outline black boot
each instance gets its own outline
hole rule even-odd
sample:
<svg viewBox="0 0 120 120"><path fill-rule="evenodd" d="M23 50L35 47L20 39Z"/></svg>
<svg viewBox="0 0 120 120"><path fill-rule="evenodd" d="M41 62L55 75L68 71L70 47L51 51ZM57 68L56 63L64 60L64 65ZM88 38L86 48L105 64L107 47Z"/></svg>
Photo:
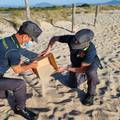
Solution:
<svg viewBox="0 0 120 120"><path fill-rule="evenodd" d="M14 109L14 113L18 114L22 116L28 120L37 120L37 116L38 117L36 114L29 110L25 108L26 109Z"/></svg>
<svg viewBox="0 0 120 120"><path fill-rule="evenodd" d="M94 96L87 93L85 96L85 97L82 101L82 103L85 105L89 105L87 106L93 105L94 101Z"/></svg>
<svg viewBox="0 0 120 120"><path fill-rule="evenodd" d="M26 111L32 116L33 116L35 120L37 120L37 119L39 115L39 114L34 112L31 110L27 108L25 108Z"/></svg>

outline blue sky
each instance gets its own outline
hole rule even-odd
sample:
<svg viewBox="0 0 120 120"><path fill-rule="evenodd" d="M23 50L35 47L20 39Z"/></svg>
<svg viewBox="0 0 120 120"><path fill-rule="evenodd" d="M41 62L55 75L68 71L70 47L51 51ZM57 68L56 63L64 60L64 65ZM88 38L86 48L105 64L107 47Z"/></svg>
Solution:
<svg viewBox="0 0 120 120"><path fill-rule="evenodd" d="M34 5L38 4L42 2L48 2L52 4L70 4L74 2L76 3L79 2L92 3L96 3L107 2L111 0L29 0L30 5ZM24 0L0 0L0 6L4 6L2 7L7 6L17 6L15 7L19 6L23 6L24 4Z"/></svg>

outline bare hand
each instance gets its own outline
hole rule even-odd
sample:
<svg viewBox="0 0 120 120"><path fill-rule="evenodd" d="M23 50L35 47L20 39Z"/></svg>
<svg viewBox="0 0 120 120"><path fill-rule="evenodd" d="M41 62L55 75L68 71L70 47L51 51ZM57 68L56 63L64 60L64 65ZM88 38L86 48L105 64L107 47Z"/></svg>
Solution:
<svg viewBox="0 0 120 120"><path fill-rule="evenodd" d="M30 65L32 69L36 69L37 67L37 61L32 61L34 62L30 63Z"/></svg>
<svg viewBox="0 0 120 120"><path fill-rule="evenodd" d="M59 67L57 71L58 72L62 73L60 72L64 72L68 69L65 67Z"/></svg>
<svg viewBox="0 0 120 120"><path fill-rule="evenodd" d="M47 49L43 51L38 55L38 57L41 56L45 56L50 53L50 49Z"/></svg>

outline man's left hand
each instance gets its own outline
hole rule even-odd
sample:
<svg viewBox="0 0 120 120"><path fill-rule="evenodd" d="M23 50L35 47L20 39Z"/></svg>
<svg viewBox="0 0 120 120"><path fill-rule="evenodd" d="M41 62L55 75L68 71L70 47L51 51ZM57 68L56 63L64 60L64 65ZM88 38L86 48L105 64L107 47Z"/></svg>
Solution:
<svg viewBox="0 0 120 120"><path fill-rule="evenodd" d="M58 72L60 72L61 73L66 71L67 69L67 67L59 67L57 71Z"/></svg>

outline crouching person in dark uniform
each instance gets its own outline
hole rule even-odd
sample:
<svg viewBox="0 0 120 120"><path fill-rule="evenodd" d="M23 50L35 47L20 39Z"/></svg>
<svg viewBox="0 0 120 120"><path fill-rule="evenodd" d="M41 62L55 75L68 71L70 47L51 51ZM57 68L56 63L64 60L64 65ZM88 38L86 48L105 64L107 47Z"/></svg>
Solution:
<svg viewBox="0 0 120 120"><path fill-rule="evenodd" d="M37 116L36 114L25 107L26 99L26 85L24 80L12 78L8 78L4 77L4 73L11 67L14 72L18 74L21 73L22 73L27 70L36 68L37 64L36 60L27 65L23 63L21 63L21 56L19 51L20 49L20 45L22 45L30 42L33 41L37 42L37 38L41 33L42 32L38 25L34 23L31 21L25 21L21 26L18 32L15 34L9 37L4 38L0 40L0 92L2 93L8 90L9 90L13 91L14 97L15 95L16 107L14 108L14 112L17 114L21 115L27 119L30 120L34 120L38 117Z"/></svg>
<svg viewBox="0 0 120 120"><path fill-rule="evenodd" d="M70 59L72 64L71 67L65 67L67 68L60 67L58 71L60 72L69 71L69 81L68 86L72 88L77 88L78 84L77 83L76 73L86 73L87 77L87 81L88 87L87 93L83 101L83 104L88 105L92 105L93 103L93 99L96 93L95 92L96 90L96 86L99 82L97 73L97 69L98 67L95 61L96 61L97 56L96 49L94 45L91 41L93 39L94 35L93 31L89 29L83 29L79 31L74 35L70 35L58 36L53 37L50 41L46 50L45 50L40 54L44 55L48 54L50 51L53 45L56 41L63 43L67 43L69 47L70 51Z"/></svg>

